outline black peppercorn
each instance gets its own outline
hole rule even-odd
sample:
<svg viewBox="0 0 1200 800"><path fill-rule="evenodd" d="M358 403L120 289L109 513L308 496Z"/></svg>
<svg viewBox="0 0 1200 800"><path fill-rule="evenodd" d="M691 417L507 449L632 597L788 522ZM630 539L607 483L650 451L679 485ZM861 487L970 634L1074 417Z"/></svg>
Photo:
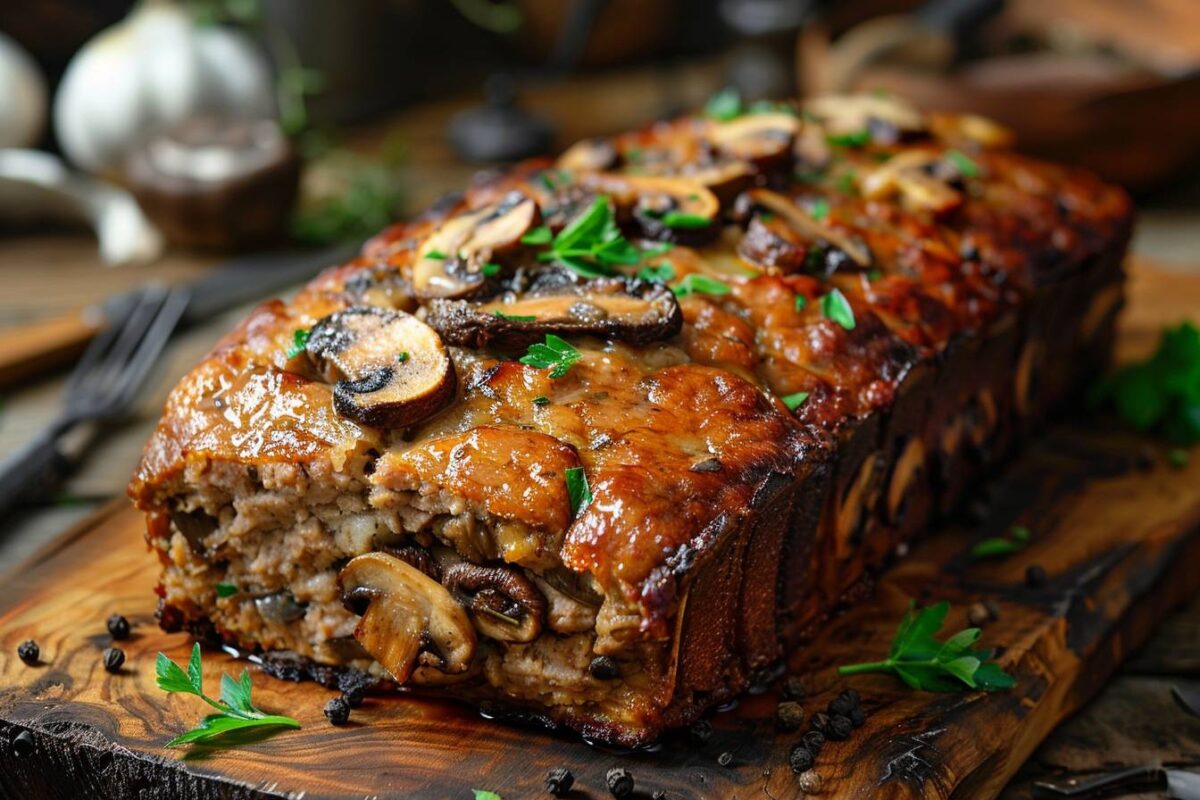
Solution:
<svg viewBox="0 0 1200 800"><path fill-rule="evenodd" d="M40 656L40 649L36 642L32 640L27 640L19 645L17 651L18 655L22 662L28 665L34 665L38 663Z"/></svg>
<svg viewBox="0 0 1200 800"><path fill-rule="evenodd" d="M866 722L866 714L861 706L854 706L848 715L854 728L859 728Z"/></svg>
<svg viewBox="0 0 1200 800"><path fill-rule="evenodd" d="M806 771L811 768L814 762L814 755L803 744L799 744L792 749L789 755L789 763L793 772L798 774Z"/></svg>
<svg viewBox="0 0 1200 800"><path fill-rule="evenodd" d="M626 769L619 767L615 767L608 770L606 774L606 784L608 789L613 796L617 798L628 798L633 794L634 788L634 780L632 774Z"/></svg>
<svg viewBox="0 0 1200 800"><path fill-rule="evenodd" d="M842 692L827 704L827 713L832 716L837 715L848 716L850 711L856 704L852 696L847 692Z"/></svg>
<svg viewBox="0 0 1200 800"><path fill-rule="evenodd" d="M828 725L824 732L827 738L837 741L841 741L847 739L851 734L854 726L848 717L840 715L836 715L831 717Z"/></svg>
<svg viewBox="0 0 1200 800"><path fill-rule="evenodd" d="M798 702L792 701L786 701L778 704L776 711L776 726L781 730L789 731L799 729L804 719L804 714L802 706Z"/></svg>
<svg viewBox="0 0 1200 800"><path fill-rule="evenodd" d="M351 709L350 705L344 697L340 696L329 699L325 706L323 712L331 724L336 726L345 724L349 719Z"/></svg>
<svg viewBox="0 0 1200 800"><path fill-rule="evenodd" d="M689 733L692 739L701 744L706 743L711 737L713 733L713 725L707 720L698 720L690 726Z"/></svg>
<svg viewBox="0 0 1200 800"><path fill-rule="evenodd" d="M350 708L353 709L360 707L365 699L366 688L365 684L360 683L348 686L343 691L342 696Z"/></svg>
<svg viewBox="0 0 1200 800"><path fill-rule="evenodd" d="M21 732L14 737L11 743L12 753L19 758L25 758L32 754L35 748L35 742L31 733L27 730Z"/></svg>
<svg viewBox="0 0 1200 800"><path fill-rule="evenodd" d="M552 795L556 797L561 797L567 794L573 785L574 781L574 775L567 769L561 767L552 769L548 773L545 782L546 790Z"/></svg>
<svg viewBox="0 0 1200 800"><path fill-rule="evenodd" d="M826 741L825 735L820 731L813 730L806 733L802 736L801 742L814 756L819 755Z"/></svg>
<svg viewBox="0 0 1200 800"><path fill-rule="evenodd" d="M784 698L791 700L798 700L803 699L806 695L805 687L799 678L793 676L786 679L783 684L782 691Z"/></svg>
<svg viewBox="0 0 1200 800"><path fill-rule="evenodd" d="M123 650L118 647L110 647L103 652L103 665L105 670L110 673L117 673L121 668L125 661L125 655Z"/></svg>
<svg viewBox="0 0 1200 800"><path fill-rule="evenodd" d="M825 732L830 722L830 718L827 714L818 712L811 717L810 722L810 729Z"/></svg>
<svg viewBox="0 0 1200 800"><path fill-rule="evenodd" d="M726 751L720 754L718 758L718 764L723 767L728 767L733 763L734 757L732 752Z"/></svg>
<svg viewBox="0 0 1200 800"><path fill-rule="evenodd" d="M1042 586L1046 583L1047 577L1047 573L1043 567L1035 564L1028 567L1025 573L1025 581L1028 586L1032 588L1037 588Z"/></svg>
<svg viewBox="0 0 1200 800"><path fill-rule="evenodd" d="M130 625L127 619L123 615L117 614L113 614L106 621L107 630L114 640L124 640L128 638L130 634Z"/></svg>
<svg viewBox="0 0 1200 800"><path fill-rule="evenodd" d="M589 664L588 671L591 677L600 680L610 680L619 677L620 673L617 662L612 658L608 656L596 656Z"/></svg>

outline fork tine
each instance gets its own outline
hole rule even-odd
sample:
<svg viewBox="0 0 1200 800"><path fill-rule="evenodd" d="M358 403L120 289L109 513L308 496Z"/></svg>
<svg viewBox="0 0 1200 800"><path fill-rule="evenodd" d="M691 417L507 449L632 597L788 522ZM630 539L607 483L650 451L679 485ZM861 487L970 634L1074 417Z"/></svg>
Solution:
<svg viewBox="0 0 1200 800"><path fill-rule="evenodd" d="M142 387L149 372L164 348L190 300L190 291L183 287L175 287L167 296L129 363L119 378L111 399L109 413L116 413L130 404L134 396Z"/></svg>
<svg viewBox="0 0 1200 800"><path fill-rule="evenodd" d="M163 286L148 286L123 322L116 342L88 377L81 381L80 392L93 398L104 397L111 393L112 386L121 373L156 316L168 292Z"/></svg>
<svg viewBox="0 0 1200 800"><path fill-rule="evenodd" d="M77 394L81 384L91 373L101 358L109 349L120 333L122 326L118 321L109 320L91 341L80 359L72 371L64 388L64 395L68 400L68 406L71 397ZM126 312L140 300L141 292L134 296L129 297L127 302L122 305L122 311Z"/></svg>

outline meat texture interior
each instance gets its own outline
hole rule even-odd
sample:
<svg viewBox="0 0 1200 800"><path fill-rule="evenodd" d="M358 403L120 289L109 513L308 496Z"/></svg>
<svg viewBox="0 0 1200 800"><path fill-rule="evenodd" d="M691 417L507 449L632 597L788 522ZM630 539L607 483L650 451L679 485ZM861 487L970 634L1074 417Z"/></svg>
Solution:
<svg viewBox="0 0 1200 800"><path fill-rule="evenodd" d="M482 179L416 219L383 230L353 262L324 271L291 301L261 304L174 389L130 487L161 565L161 624L260 655L275 675L403 686L529 715L617 744L642 744L741 691L840 606L863 596L877 572L1108 359L1132 212L1125 194L1087 174L1013 154L1006 130L980 117L921 113L897 98L871 95L752 106L660 123L634 133L578 143L555 161L537 160Z"/></svg>

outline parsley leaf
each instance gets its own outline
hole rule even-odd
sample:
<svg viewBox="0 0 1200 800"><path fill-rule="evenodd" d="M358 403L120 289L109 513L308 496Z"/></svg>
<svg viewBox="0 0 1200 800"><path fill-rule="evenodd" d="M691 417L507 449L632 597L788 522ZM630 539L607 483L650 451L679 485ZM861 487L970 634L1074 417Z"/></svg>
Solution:
<svg viewBox="0 0 1200 800"><path fill-rule="evenodd" d="M968 178L980 176L981 171L977 163L957 149L951 149L944 154L946 158L963 177Z"/></svg>
<svg viewBox="0 0 1200 800"><path fill-rule="evenodd" d="M671 211L663 215L660 220L666 227L674 229L695 229L708 227L713 221L706 217L698 215L680 212Z"/></svg>
<svg viewBox="0 0 1200 800"><path fill-rule="evenodd" d="M975 543L969 552L971 560L977 560L1008 555L1023 550L1031 540L1032 534L1028 527L1021 525L1014 525L1010 529L1007 537L987 537Z"/></svg>
<svg viewBox="0 0 1200 800"><path fill-rule="evenodd" d="M856 327L856 323L852 308L843 293L838 288L833 288L830 292L822 297L820 301L820 306L823 316L837 323L846 330L852 330Z"/></svg>
<svg viewBox="0 0 1200 800"><path fill-rule="evenodd" d="M267 714L252 704L252 684L248 671L244 669L238 679L222 674L218 701L204 694L202 686L202 667L200 646L197 642L194 646L186 671L160 651L156 660L156 683L164 692L192 694L199 697L219 712L205 717L197 727L169 741L167 746L192 743L209 744L220 743L222 735L236 731L257 730L276 728L300 728L299 722L289 717Z"/></svg>
<svg viewBox="0 0 1200 800"><path fill-rule="evenodd" d="M670 263L659 263L661 264L644 267L638 272L636 277L642 280L653 282L665 283L671 280L675 277L675 271L673 267Z"/></svg>
<svg viewBox="0 0 1200 800"><path fill-rule="evenodd" d="M802 391L784 396L781 398L783 402L788 409L794 411L808 399L810 393Z"/></svg>
<svg viewBox="0 0 1200 800"><path fill-rule="evenodd" d="M533 343L528 349L526 354L519 359L520 363L539 369L550 369L549 377L554 380L565 376L573 365L582 357L581 353L569 343L554 334L546 334L544 343Z"/></svg>
<svg viewBox="0 0 1200 800"><path fill-rule="evenodd" d="M435 260L446 260L449 255L439 250L433 249L428 251L424 255L424 257Z"/></svg>
<svg viewBox="0 0 1200 800"><path fill-rule="evenodd" d="M794 300L794 309L797 311L802 311L807 305L807 296L800 294L796 294Z"/></svg>
<svg viewBox="0 0 1200 800"><path fill-rule="evenodd" d="M544 395L540 395L533 398L533 404L539 406L544 406L550 404L550 399Z"/></svg>
<svg viewBox="0 0 1200 800"><path fill-rule="evenodd" d="M853 168L849 168L839 174L835 180L835 185L839 192L849 195L855 195L858 193L856 181L857 179L857 172Z"/></svg>
<svg viewBox="0 0 1200 800"><path fill-rule="evenodd" d="M473 800L503 800L503 798L498 794L489 790L473 789L474 796Z"/></svg>
<svg viewBox="0 0 1200 800"><path fill-rule="evenodd" d="M572 467L565 470L565 479L572 515L576 515L592 501L592 496L585 472L582 467Z"/></svg>
<svg viewBox="0 0 1200 800"><path fill-rule="evenodd" d="M286 358L291 359L296 358L305 351L311 332L309 329L298 329L293 332L292 344L286 352Z"/></svg>
<svg viewBox="0 0 1200 800"><path fill-rule="evenodd" d="M577 216L551 241L549 250L538 254L538 261L554 262L588 278L611 276L616 274L615 267L637 265L648 255L658 255L665 250L661 248L641 250L624 237L616 223L609 197L601 195L582 213Z"/></svg>
<svg viewBox="0 0 1200 800"><path fill-rule="evenodd" d="M493 316L503 320L519 322L531 322L536 320L536 315L510 315L498 310L493 310Z"/></svg>
<svg viewBox="0 0 1200 800"><path fill-rule="evenodd" d="M238 593L238 588L235 584L222 582L216 584L215 590L218 597L225 598L232 596Z"/></svg>
<svg viewBox="0 0 1200 800"><path fill-rule="evenodd" d="M410 353L406 351L402 351L396 355L396 359L397 363L403 363L407 362L410 358Z"/></svg>
<svg viewBox="0 0 1200 800"><path fill-rule="evenodd" d="M964 688L992 691L1010 688L1015 685L1015 679L993 663L986 663L991 656L991 651L971 649L981 636L979 628L967 628L939 643L933 637L942 627L949 610L949 603L945 601L918 611L913 600L899 625L886 660L839 667L838 672L843 676L875 672L891 672L913 689L938 692L959 691Z"/></svg>
<svg viewBox="0 0 1200 800"><path fill-rule="evenodd" d="M721 281L702 274L690 273L683 278L677 286L673 287L673 291L679 298L694 294L725 295L731 291L729 286Z"/></svg>
<svg viewBox="0 0 1200 800"><path fill-rule="evenodd" d="M740 92L734 87L730 86L723 89L711 96L705 104L704 113L710 118L720 121L729 121L743 114L743 106Z"/></svg>
<svg viewBox="0 0 1200 800"><path fill-rule="evenodd" d="M481 272L485 277L493 277L499 274L501 268L498 264L489 262L482 265Z"/></svg>
<svg viewBox="0 0 1200 800"><path fill-rule="evenodd" d="M828 201L824 198L817 198L812 204L810 208L810 214L813 219L820 221L828 217L830 208Z"/></svg>
<svg viewBox="0 0 1200 800"><path fill-rule="evenodd" d="M827 142L835 146L858 147L864 146L870 141L871 137L870 131L866 129L843 134L830 134L826 136Z"/></svg>
<svg viewBox="0 0 1200 800"><path fill-rule="evenodd" d="M536 245L547 244L551 242L553 238L552 230L547 226L543 225L531 230L520 238L521 243L528 245Z"/></svg>

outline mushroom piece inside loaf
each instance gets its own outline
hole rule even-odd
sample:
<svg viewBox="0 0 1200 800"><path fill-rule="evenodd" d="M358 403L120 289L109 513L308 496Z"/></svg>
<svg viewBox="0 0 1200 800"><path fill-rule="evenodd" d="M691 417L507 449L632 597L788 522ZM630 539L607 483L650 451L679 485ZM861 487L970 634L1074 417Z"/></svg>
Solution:
<svg viewBox="0 0 1200 800"><path fill-rule="evenodd" d="M571 148L558 162L525 163L370 241L356 261L324 272L289 303L262 304L174 389L129 491L148 519L148 541L163 563L161 619L326 681L341 672L536 715L606 741L640 744L737 693L841 604L863 596L872 576L1106 361L1120 303L1131 208L1124 194L1084 174L1009 153L1005 131L979 118L921 114L895 98L819 98L801 118L790 105L729 120L687 118Z"/></svg>

